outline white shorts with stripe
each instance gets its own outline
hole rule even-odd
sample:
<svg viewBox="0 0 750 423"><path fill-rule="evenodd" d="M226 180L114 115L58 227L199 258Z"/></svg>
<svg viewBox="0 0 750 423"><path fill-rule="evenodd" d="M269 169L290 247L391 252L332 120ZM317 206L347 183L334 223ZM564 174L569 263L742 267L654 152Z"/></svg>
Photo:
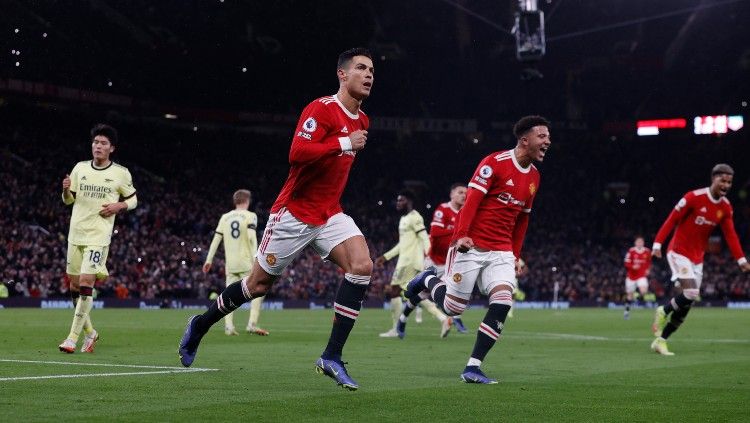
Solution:
<svg viewBox="0 0 750 423"><path fill-rule="evenodd" d="M632 280L626 277L626 293L634 293L637 287L642 290L648 288L648 282L646 277L642 277L635 280Z"/></svg>
<svg viewBox="0 0 750 423"><path fill-rule="evenodd" d="M493 289L500 285L506 285L510 287L511 291L515 291L517 287L515 268L515 257L512 251L491 251L474 248L464 253L459 252L452 246L448 253L445 274L441 279L446 283L447 289L446 293L468 301L476 284L481 294L488 296Z"/></svg>
<svg viewBox="0 0 750 423"><path fill-rule="evenodd" d="M317 226L305 224L293 216L285 207L276 213L271 214L256 256L260 265L267 273L279 276L306 246L311 245L320 256L324 259L328 256L333 248L349 238L362 235L352 218L343 213L339 213L329 218L325 224Z"/></svg>
<svg viewBox="0 0 750 423"><path fill-rule="evenodd" d="M672 272L672 276L671 280L675 282L675 286L679 286L678 279L694 279L696 282L697 288L700 289L702 281L703 271L703 263L696 264L686 257L673 251L667 251L667 260Z"/></svg>

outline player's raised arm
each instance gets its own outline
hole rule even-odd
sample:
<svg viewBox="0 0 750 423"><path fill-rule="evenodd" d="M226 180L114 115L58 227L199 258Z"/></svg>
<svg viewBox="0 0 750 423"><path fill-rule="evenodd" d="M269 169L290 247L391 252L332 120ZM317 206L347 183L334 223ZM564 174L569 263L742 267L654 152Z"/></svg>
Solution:
<svg viewBox="0 0 750 423"><path fill-rule="evenodd" d="M290 164L295 165L303 165L311 163L327 156L334 156L346 151L352 151L352 147L351 143L348 139L342 141L330 138L324 141L328 132L332 130L332 126L329 122L330 118L328 112L322 103L315 101L306 107L301 116L293 138L292 145L290 149L289 158Z"/></svg>
<svg viewBox="0 0 750 423"><path fill-rule="evenodd" d="M695 197L692 192L687 194L679 200L670 214L659 230L654 240L652 251L652 255L658 258L662 258L661 248L663 243L672 231L677 223L681 221L691 208L691 199Z"/></svg>

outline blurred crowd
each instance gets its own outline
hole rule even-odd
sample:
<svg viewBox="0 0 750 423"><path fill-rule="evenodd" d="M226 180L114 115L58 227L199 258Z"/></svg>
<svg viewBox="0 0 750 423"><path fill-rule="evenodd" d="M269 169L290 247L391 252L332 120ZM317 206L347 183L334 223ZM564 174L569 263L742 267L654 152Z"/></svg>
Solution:
<svg viewBox="0 0 750 423"><path fill-rule="evenodd" d="M733 162L738 173L730 197L735 209L735 224L747 252L750 228L747 171L739 165L750 161L740 139L715 139L689 144L690 140L665 139L660 147L637 139L619 141L586 133L553 129L553 146L540 168L542 175L541 189L535 202L523 255L529 270L519 281L527 300L551 300L557 283L561 300L621 301L624 291L623 257L637 234L645 236L647 245L680 196L688 190L708 185L710 166L719 161ZM110 276L98 284L98 296L125 298L208 298L212 292L220 292L225 284L221 248L210 274L200 272L219 216L232 208L231 193L239 187L253 190L253 210L259 215L259 240L270 208L286 176L289 142L286 136L178 129L153 125L120 124L121 140L112 158L130 168L138 194L138 208L117 217L107 265ZM45 297L66 296L65 255L70 210L60 199L61 181L77 161L91 159L86 123L71 124L55 115L44 125L0 120L0 178L4 187L0 202L0 270L12 296ZM408 138L380 134L357 159L342 201L346 212L353 217L366 237L373 259L397 243L398 216L393 206L397 191L406 185L418 193L418 205L429 227L433 207L447 198L450 183L467 180L483 155L512 146L507 134L495 134L495 141L469 142L460 137L414 135ZM268 298L330 300L343 276L337 267L307 249L285 271ZM705 299L750 299L750 278L742 273L729 255L718 231L706 259L702 294ZM656 260L649 278L652 291L659 297L669 294L669 269L664 260ZM394 261L376 269L368 293L370 299L380 298L393 270ZM676 153L680 155L680 166L670 160Z"/></svg>

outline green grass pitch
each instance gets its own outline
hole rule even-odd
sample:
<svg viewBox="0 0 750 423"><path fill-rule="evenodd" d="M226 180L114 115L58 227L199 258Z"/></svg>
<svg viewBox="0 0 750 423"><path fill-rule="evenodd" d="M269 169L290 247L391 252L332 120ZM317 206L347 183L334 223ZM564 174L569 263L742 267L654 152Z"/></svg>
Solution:
<svg viewBox="0 0 750 423"><path fill-rule="evenodd" d="M482 367L489 376L499 378L499 385L485 386L461 384L458 377L473 346L475 330L485 311L472 309L465 315L470 334L451 333L447 339L438 339L439 324L426 314L424 324L409 323L406 339L380 339L377 334L388 329L390 318L385 310L363 309L343 355L351 375L361 384L357 392L348 392L314 371L314 362L327 342L332 314L330 310L263 311L261 325L271 331L271 336L224 336L221 322L204 339L193 367L218 371L193 372L145 367L117 367L112 365L179 367L177 344L190 311L180 310L94 310L92 318L102 337L94 354L61 354L56 347L68 331L73 310L0 309L0 409L1 421L307 421L468 421L624 421L628 422L707 421L750 421L750 311L696 308L670 342L675 357L661 357L649 351L652 310L635 310L630 321L623 321L621 311L601 309L541 310L518 310ZM101 374L109 376L9 380L18 377ZM106 364L102 366L18 362L9 360ZM247 310L235 317L240 329L246 324ZM113 373L163 372L120 376Z"/></svg>

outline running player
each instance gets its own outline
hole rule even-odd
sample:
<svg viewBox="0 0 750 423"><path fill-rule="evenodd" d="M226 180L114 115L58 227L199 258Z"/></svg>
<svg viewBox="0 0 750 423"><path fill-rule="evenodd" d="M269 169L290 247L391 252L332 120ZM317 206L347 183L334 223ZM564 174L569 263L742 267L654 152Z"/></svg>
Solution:
<svg viewBox="0 0 750 423"><path fill-rule="evenodd" d="M690 310L691 306L698 297L703 275L703 259L710 235L716 227L720 226L733 257L743 272L750 271L750 266L740 244L733 222L733 209L726 195L732 186L734 171L728 164L716 164L711 171L711 186L688 192L678 202L656 235L652 250L653 257L662 258L662 244L670 233L674 230L666 255L678 293L663 306L658 306L652 328L656 338L651 345L651 349L659 354L669 356L674 355L668 348L666 340L681 326Z"/></svg>
<svg viewBox="0 0 750 423"><path fill-rule="evenodd" d="M306 246L311 245L321 257L329 259L343 269L345 275L335 297L333 326L327 347L315 364L317 371L332 378L340 385L350 390L356 390L359 386L348 374L341 357L343 348L358 316L372 272L372 262L366 241L351 217L343 213L340 199L356 154L364 148L367 140L369 119L360 109L362 102L369 96L374 80L374 70L371 53L362 47L344 51L339 57L337 67L339 88L336 94L314 100L303 110L293 137L289 157L291 166L288 178L272 208L251 274L239 283L229 285L203 315L190 317L180 343L179 352L183 366L189 366L193 363L201 340L211 326L246 302L265 295L284 270Z"/></svg>
<svg viewBox="0 0 750 423"><path fill-rule="evenodd" d="M634 242L634 246L629 249L624 260L624 265L627 271L625 283L626 298L624 315L624 319L628 320L632 302L634 301L636 287L638 288L641 298L644 298L648 292L648 282L647 278L651 264L651 250L643 246L645 242L643 236L637 236Z"/></svg>
<svg viewBox="0 0 750 423"><path fill-rule="evenodd" d="M494 384L497 380L489 378L480 370L480 365L502 332L507 315L512 305L513 291L517 288L516 275L519 270L518 261L529 220L529 213L539 186L540 176L532 161L542 162L550 145L549 121L539 116L527 116L520 119L513 127L517 142L514 149L492 153L481 161L468 185L469 189L465 205L461 211L448 254L445 273L442 279L435 276L435 272L429 269L421 273L409 283L406 295L413 302L420 302L420 292L428 291L432 299L449 316L462 314L468 305L475 284L481 293L489 298L489 308L479 327L474 348L460 379L467 383Z"/></svg>
<svg viewBox="0 0 750 423"><path fill-rule="evenodd" d="M69 229L66 272L70 279L70 291L76 306L73 320L68 336L59 346L59 350L66 353L74 353L81 331L86 333L81 352L93 352L100 334L91 326L90 313L93 306L93 290L96 279L105 279L108 275L106 264L116 214L126 209L131 210L138 206L131 175L128 169L111 161L110 156L114 151L118 141L117 132L113 127L103 124L98 124L90 130L93 160L80 161L62 181L62 200L67 205L73 205Z"/></svg>

